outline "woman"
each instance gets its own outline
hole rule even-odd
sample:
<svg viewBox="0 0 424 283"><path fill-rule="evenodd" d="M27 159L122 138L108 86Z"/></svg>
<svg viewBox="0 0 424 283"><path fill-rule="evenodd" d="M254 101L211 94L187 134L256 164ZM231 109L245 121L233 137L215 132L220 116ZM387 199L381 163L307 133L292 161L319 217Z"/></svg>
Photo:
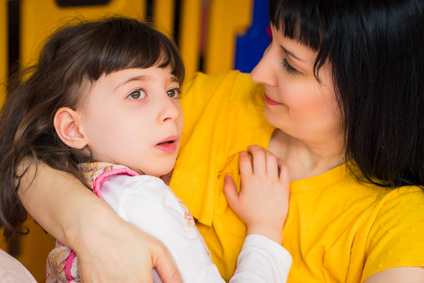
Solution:
<svg viewBox="0 0 424 283"><path fill-rule="evenodd" d="M231 175L239 184L237 153L250 144L257 144L267 149L288 164L291 181L290 211L283 233L283 245L295 259L287 282L422 282L424 278L424 245L422 238L424 231L424 192L421 187L424 183L424 118L420 111L423 107L424 43L422 32L424 28L424 3L419 0L362 1L270 0L270 15L273 38L262 59L252 73L252 81L245 75L234 72L215 76L199 75L184 87L183 105L186 124L180 154L170 185L191 210L223 276L228 279L235 267L235 259L246 229L229 208L222 193L234 184L225 175ZM157 252L141 250L160 246L143 244L135 240L140 232L120 222L74 180L40 164L34 182L28 190L20 186L19 193L25 208L51 233L77 251L85 280L100 279L105 270L123 280L133 272L140 278L142 272L125 264L136 265L146 271L153 265L165 271L161 275L174 274L168 267L157 262ZM60 187L64 191L72 191L75 196L87 195L82 203L50 196L48 190L52 187ZM95 259L104 253L98 245L98 237L117 247L117 258ZM92 225L92 233L79 234L82 226ZM68 207L74 213L60 214L57 206ZM92 209L105 211L102 216L89 214ZM58 226L62 221L73 225L65 227ZM33 165L26 176L33 176ZM120 238L132 244L118 243ZM121 265L112 270L114 261ZM129 255L130 245L136 245ZM46 182L52 175L56 180Z"/></svg>

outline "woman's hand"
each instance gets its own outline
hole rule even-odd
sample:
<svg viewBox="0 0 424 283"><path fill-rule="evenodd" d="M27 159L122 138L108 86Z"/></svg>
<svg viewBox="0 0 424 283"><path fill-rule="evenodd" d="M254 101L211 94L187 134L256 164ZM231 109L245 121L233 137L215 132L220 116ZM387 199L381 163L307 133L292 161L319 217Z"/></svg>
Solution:
<svg viewBox="0 0 424 283"><path fill-rule="evenodd" d="M25 161L20 165L22 173L28 167L27 172L22 179L18 191L19 196L25 208L42 227L54 237L75 251L78 257L78 263L79 273L83 282L152 282L152 267L156 269L164 282L183 282L174 264L170 255L163 244L156 239L145 233L135 226L125 221L116 214L77 179L68 173L55 170L42 163L37 164L37 169L33 161Z"/></svg>
<svg viewBox="0 0 424 283"><path fill-rule="evenodd" d="M287 166L280 160L268 151L258 146L248 146L248 152L241 152L239 156L239 162L241 178L241 189L239 194L236 190L236 187L232 178L228 176L225 177L224 191L230 206L240 218L247 226L247 234L260 234L269 238L280 244L282 239L282 235L283 227L287 217L289 204L289 179ZM251 154L252 158L250 158L249 153Z"/></svg>
<svg viewBox="0 0 424 283"><path fill-rule="evenodd" d="M163 282L183 282L165 246L155 238L149 235L130 223L117 221L113 224L115 233L111 233L111 229L104 230L99 226L95 226L84 233L84 237L94 239L90 241L85 240L79 244L80 246L76 252L78 257L78 269L82 282L152 282L152 268L155 268ZM111 222L110 219L106 222Z"/></svg>

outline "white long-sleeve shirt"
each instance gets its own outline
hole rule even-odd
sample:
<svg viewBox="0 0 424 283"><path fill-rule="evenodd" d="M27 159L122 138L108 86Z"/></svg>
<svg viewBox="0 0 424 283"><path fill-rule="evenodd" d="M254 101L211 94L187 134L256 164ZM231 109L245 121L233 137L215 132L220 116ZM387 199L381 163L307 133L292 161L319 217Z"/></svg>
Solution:
<svg viewBox="0 0 424 283"><path fill-rule="evenodd" d="M108 178L100 187L100 193L106 203L119 215L127 221L135 225L164 243L168 249L185 282L224 282L217 268L213 263L205 242L196 228L194 220L189 211L185 206L162 180L155 177L144 175L132 176L116 175ZM269 283L276 282L286 282L292 259L290 255L282 246L263 236L254 234L246 237L242 250L238 258L237 268L234 275L230 281L234 283L263 282ZM154 273L155 282L160 282L159 277Z"/></svg>

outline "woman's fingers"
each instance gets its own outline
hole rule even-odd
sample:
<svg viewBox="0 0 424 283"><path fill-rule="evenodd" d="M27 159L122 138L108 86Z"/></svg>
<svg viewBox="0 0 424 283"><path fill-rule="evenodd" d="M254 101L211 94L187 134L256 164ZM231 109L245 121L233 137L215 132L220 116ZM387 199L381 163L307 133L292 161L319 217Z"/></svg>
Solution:
<svg viewBox="0 0 424 283"><path fill-rule="evenodd" d="M183 282L182 278L172 259L172 258L165 246L163 244L156 247L152 254L153 262L153 266L156 270L161 279L165 283L176 283Z"/></svg>

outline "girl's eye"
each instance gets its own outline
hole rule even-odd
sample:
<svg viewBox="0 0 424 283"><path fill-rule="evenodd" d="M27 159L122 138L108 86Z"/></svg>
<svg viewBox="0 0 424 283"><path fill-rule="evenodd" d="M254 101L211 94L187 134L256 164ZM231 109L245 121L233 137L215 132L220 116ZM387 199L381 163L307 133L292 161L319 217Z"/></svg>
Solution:
<svg viewBox="0 0 424 283"><path fill-rule="evenodd" d="M146 94L144 90L142 89L138 89L133 91L127 96L131 99L134 100L139 100L145 98Z"/></svg>
<svg viewBox="0 0 424 283"><path fill-rule="evenodd" d="M299 72L288 63L287 59L283 58L282 61L283 68L290 74L295 74Z"/></svg>
<svg viewBox="0 0 424 283"><path fill-rule="evenodd" d="M178 88L173 88L175 89L171 89L167 91L167 95L172 98L179 98L181 93L180 89Z"/></svg>

